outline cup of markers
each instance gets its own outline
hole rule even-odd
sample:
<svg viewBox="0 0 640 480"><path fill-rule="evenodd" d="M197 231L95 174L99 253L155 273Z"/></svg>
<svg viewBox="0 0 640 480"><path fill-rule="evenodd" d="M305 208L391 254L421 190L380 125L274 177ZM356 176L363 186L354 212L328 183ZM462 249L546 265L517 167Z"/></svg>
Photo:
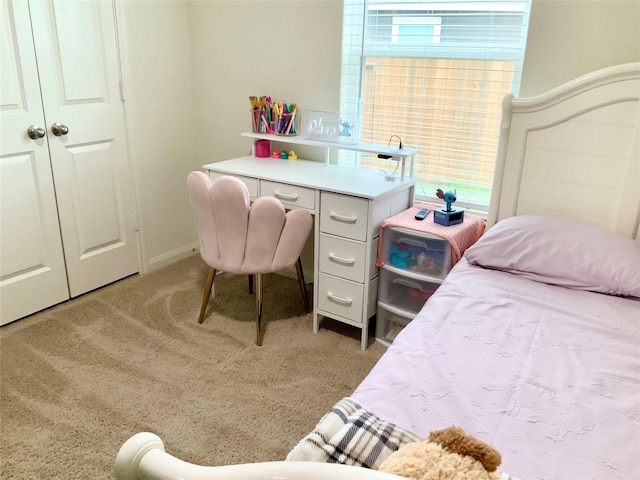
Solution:
<svg viewBox="0 0 640 480"><path fill-rule="evenodd" d="M252 119L252 131L255 133L264 133L285 136L294 136L298 134L300 121L297 109L296 104L273 102L269 96L262 96L260 97L250 96Z"/></svg>
<svg viewBox="0 0 640 480"><path fill-rule="evenodd" d="M275 119L274 132L277 135L283 135L288 136L297 135L299 130L299 116L297 112L297 108L295 104L277 103L272 105L273 117Z"/></svg>

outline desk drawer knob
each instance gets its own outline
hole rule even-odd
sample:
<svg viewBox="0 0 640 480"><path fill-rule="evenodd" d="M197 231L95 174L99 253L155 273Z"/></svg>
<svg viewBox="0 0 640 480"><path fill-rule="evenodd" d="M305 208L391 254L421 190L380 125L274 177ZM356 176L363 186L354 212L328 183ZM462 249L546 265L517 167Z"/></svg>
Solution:
<svg viewBox="0 0 640 480"><path fill-rule="evenodd" d="M328 254L329 259L337 263L340 263L346 265L354 265L355 263L355 259L351 258L346 258L337 256L332 253Z"/></svg>
<svg viewBox="0 0 640 480"><path fill-rule="evenodd" d="M331 212L330 217L331 219L345 223L348 223L355 224L357 220L357 217L353 216L346 216L338 214Z"/></svg>
<svg viewBox="0 0 640 480"><path fill-rule="evenodd" d="M288 194L277 191L274 193L274 197L285 200L290 201L297 201L299 195L295 194Z"/></svg>
<svg viewBox="0 0 640 480"><path fill-rule="evenodd" d="M353 303L352 299L348 298L345 298L334 295L330 292L327 292L327 297L331 300L337 303L349 306Z"/></svg>

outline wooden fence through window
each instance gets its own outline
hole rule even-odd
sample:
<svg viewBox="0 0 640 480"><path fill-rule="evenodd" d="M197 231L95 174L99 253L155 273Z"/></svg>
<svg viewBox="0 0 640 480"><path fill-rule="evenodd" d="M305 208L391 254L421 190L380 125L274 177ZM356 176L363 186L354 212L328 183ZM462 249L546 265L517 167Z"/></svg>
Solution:
<svg viewBox="0 0 640 480"><path fill-rule="evenodd" d="M468 184L483 190L490 189L493 175L498 141L502 99L512 88L514 66L512 61L441 59L386 57L368 57L365 71L364 94L364 109L362 127L362 143L388 144L391 134L398 134L406 145L422 151L417 161L423 165L420 169L420 181L437 185L448 179L450 184ZM372 168L389 169L389 163L373 158L370 164ZM397 145L397 139L393 138L392 145Z"/></svg>

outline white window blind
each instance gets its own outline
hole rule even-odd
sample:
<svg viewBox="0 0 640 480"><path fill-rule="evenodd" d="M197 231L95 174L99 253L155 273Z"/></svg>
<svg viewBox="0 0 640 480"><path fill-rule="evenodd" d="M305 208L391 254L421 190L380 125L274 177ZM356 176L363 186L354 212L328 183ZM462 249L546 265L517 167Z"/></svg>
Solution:
<svg viewBox="0 0 640 480"><path fill-rule="evenodd" d="M341 112L357 115L359 140L365 143L397 146L399 136L404 146L415 147L422 152L416 159L418 179L416 195L418 201L435 199L435 189L456 190L459 205L487 211L488 207L498 141L501 100L508 93L518 93L531 0L462 0L458 1L344 0L341 90ZM340 152L339 163L378 170L389 174L396 166L367 154L351 152Z"/></svg>

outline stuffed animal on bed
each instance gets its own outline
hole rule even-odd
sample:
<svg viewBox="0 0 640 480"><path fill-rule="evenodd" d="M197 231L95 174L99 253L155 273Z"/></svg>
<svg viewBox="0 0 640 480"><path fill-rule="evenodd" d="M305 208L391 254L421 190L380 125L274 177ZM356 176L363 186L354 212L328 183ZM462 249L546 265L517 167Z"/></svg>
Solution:
<svg viewBox="0 0 640 480"><path fill-rule="evenodd" d="M378 470L415 480L500 480L500 475L497 469L501 462L501 456L499 452L489 445L465 433L461 428L453 426L442 430L431 432L428 438L422 441L408 444L393 453L380 465Z"/></svg>

